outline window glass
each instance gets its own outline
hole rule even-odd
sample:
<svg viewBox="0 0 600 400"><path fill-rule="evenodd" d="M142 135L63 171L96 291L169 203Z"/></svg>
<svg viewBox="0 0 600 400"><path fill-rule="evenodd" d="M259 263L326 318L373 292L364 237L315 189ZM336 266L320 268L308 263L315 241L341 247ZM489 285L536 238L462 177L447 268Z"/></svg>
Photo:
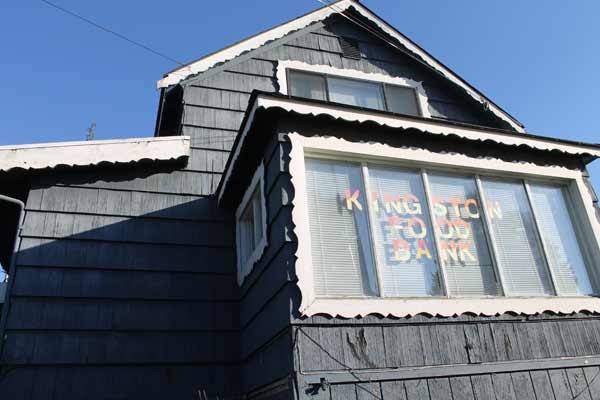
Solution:
<svg viewBox="0 0 600 400"><path fill-rule="evenodd" d="M578 242L576 232L570 216L568 206L563 189L559 186L532 184L530 188L535 212L547 253L549 266L552 270L560 295L588 295L593 293L581 249Z"/></svg>
<svg viewBox="0 0 600 400"><path fill-rule="evenodd" d="M351 163L306 159L306 179L308 199L309 221L316 295L325 296L363 296L377 295L377 282L371 248L366 204L360 165Z"/></svg>
<svg viewBox="0 0 600 400"><path fill-rule="evenodd" d="M362 81L339 78L332 77L328 77L327 84L328 82L330 101L346 104L381 110L385 110L381 84Z"/></svg>
<svg viewBox="0 0 600 400"><path fill-rule="evenodd" d="M392 85L386 85L386 91L388 107L388 110L393 112L418 116L419 112L415 90L410 88Z"/></svg>
<svg viewBox="0 0 600 400"><path fill-rule="evenodd" d="M260 192L260 188L257 186L240 217L239 224L239 252L240 264L243 266L250 257L262 238L262 212Z"/></svg>
<svg viewBox="0 0 600 400"><path fill-rule="evenodd" d="M420 173L400 169L380 167L370 167L369 172L371 209L373 218L376 251L382 277L383 291L384 296L432 296L443 295L440 276L434 253L434 244L422 180Z"/></svg>
<svg viewBox="0 0 600 400"><path fill-rule="evenodd" d="M538 239L532 212L523 183L519 181L506 181L486 179L482 181L485 194L487 210L495 243L498 253L498 261L503 274L504 284L508 295L553 295L550 278L545 264L541 246Z"/></svg>
<svg viewBox="0 0 600 400"><path fill-rule="evenodd" d="M439 241L440 258L445 268L448 289L451 295L462 296L475 296L488 295L495 296L501 293L496 277L483 224L484 216L480 208L480 202L474 178L458 177L431 174L429 178L432 202L432 210Z"/></svg>
<svg viewBox="0 0 600 400"><path fill-rule="evenodd" d="M319 100L327 100L326 91L325 78L321 75L306 73L295 71L289 71L290 83L290 95Z"/></svg>

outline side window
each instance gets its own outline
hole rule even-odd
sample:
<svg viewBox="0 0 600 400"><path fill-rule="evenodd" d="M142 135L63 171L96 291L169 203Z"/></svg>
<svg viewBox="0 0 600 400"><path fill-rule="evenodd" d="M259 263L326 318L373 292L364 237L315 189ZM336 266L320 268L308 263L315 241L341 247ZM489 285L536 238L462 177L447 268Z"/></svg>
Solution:
<svg viewBox="0 0 600 400"><path fill-rule="evenodd" d="M251 182L236 212L236 241L238 276L238 282L241 284L246 276L251 272L254 265L259 259L267 245L266 230L266 208L264 192L264 166L261 164L255 173Z"/></svg>

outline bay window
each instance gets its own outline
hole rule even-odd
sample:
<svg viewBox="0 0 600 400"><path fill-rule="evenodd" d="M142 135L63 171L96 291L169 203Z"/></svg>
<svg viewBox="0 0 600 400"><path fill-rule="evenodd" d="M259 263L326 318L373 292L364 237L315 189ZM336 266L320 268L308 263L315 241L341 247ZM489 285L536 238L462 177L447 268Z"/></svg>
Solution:
<svg viewBox="0 0 600 400"><path fill-rule="evenodd" d="M337 158L305 157L306 192L314 286L316 297L429 297L572 296L592 295L594 291L589 275L590 259L571 204L570 195L562 183L453 172L435 168L411 168L361 161L341 161Z"/></svg>

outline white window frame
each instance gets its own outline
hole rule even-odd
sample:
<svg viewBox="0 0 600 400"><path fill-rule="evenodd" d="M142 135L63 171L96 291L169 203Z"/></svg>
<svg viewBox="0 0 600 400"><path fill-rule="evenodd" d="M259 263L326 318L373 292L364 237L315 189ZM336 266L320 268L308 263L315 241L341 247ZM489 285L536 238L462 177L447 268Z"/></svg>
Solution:
<svg viewBox="0 0 600 400"><path fill-rule="evenodd" d="M600 279L600 242L600 224L596 218L591 194L586 185L581 171L555 166L543 166L522 162L510 162L492 158L474 158L462 154L436 153L422 148L398 148L378 143L357 143L334 137L306 137L293 132L289 137L292 144L291 157L289 169L295 192L292 215L298 242L296 268L298 283L302 296L300 311L303 315L325 314L350 318L372 314L389 315L400 317L421 313L450 316L467 312L486 315L510 312L533 314L549 311L567 313L583 311L600 312L600 298L585 296L561 297L488 297L377 298L320 298L316 296L312 263L305 165L305 156L310 156L389 163L401 166L435 169L439 168L489 176L510 177L531 180L557 182L566 185L574 212L575 221L579 225L589 261L588 273L594 287L599 288Z"/></svg>
<svg viewBox="0 0 600 400"><path fill-rule="evenodd" d="M278 61L276 77L278 82L279 92L288 96L288 72L292 70L323 75L328 75L334 77L345 78L376 83L381 83L404 87L412 89L415 93L418 108L419 116L427 118L431 118L428 103L428 98L421 82L415 81L411 79L399 77L394 77L377 73L368 73L351 69L341 69L324 65L314 65L305 63L298 61Z"/></svg>
<svg viewBox="0 0 600 400"><path fill-rule="evenodd" d="M254 266L261 258L268 244L267 233L267 215L264 185L264 166L261 162L252 178L250 183L244 194L235 214L236 220L236 252L238 279L238 284L241 286L247 276L251 273ZM253 193L259 188L261 212L261 229L262 235L261 239L248 258L244 263L241 259L241 237L240 220L243 213L252 198Z"/></svg>

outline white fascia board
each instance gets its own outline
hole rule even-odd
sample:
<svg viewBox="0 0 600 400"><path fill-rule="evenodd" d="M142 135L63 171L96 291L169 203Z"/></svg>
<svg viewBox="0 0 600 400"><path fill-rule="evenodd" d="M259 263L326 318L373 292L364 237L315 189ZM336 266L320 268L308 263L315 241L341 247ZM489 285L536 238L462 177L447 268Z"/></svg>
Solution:
<svg viewBox="0 0 600 400"><path fill-rule="evenodd" d="M396 115L386 115L379 112L352 108L343 105L316 103L296 98L277 98L267 95L258 95L248 112L248 116L234 148L220 185L218 197L220 203L233 169L246 140L257 110L264 109L276 108L311 116L325 115L351 122L374 122L387 127L405 129L413 128L423 132L445 136L454 135L465 139L482 142L489 140L499 144L518 146L524 145L537 150L551 151L555 150L574 155L581 155L588 154L594 157L600 157L600 149L595 146L588 146L554 141L550 139L501 132L497 130L488 130L484 128L450 125L442 121L418 119Z"/></svg>
<svg viewBox="0 0 600 400"><path fill-rule="evenodd" d="M270 97L266 95L262 95L257 98L257 108L280 108L284 110L312 116L325 115L351 122L374 122L385 127L406 129L413 128L423 132L447 136L455 135L468 140L481 141L491 140L496 143L516 146L525 145L533 149L549 151L556 150L569 154L578 155L588 154L595 157L600 157L600 148L593 146L586 146L575 143L559 142L549 139L531 136L526 134L522 135L492 129L488 130L482 127L475 126L471 127L447 124L443 121L438 121L430 119L419 119L397 115L388 115L372 110L358 109L344 105L316 103L296 98L285 99Z"/></svg>
<svg viewBox="0 0 600 400"><path fill-rule="evenodd" d="M164 161L190 156L190 138L186 136L171 136L173 137L144 138L113 140L62 142L8 146L0 146L0 170L5 172L15 169L33 170L63 166L88 166L103 163L126 163L147 160Z"/></svg>
<svg viewBox="0 0 600 400"><path fill-rule="evenodd" d="M425 63L439 72L446 78L466 91L468 95L486 107L499 118L505 121L518 132L524 133L525 130L521 124L507 113L495 105L487 98L405 36L390 25L357 2L352 0L340 0L306 15L249 38L229 47L193 62L169 73L162 79L157 82L157 87L161 89L176 84L190 76L203 72L220 63L231 60L245 52L256 49L271 41L279 39L291 32L302 29L315 22L321 21L333 14L340 13L351 7L355 8L361 15L371 21L384 32L392 37L414 54L418 55Z"/></svg>

